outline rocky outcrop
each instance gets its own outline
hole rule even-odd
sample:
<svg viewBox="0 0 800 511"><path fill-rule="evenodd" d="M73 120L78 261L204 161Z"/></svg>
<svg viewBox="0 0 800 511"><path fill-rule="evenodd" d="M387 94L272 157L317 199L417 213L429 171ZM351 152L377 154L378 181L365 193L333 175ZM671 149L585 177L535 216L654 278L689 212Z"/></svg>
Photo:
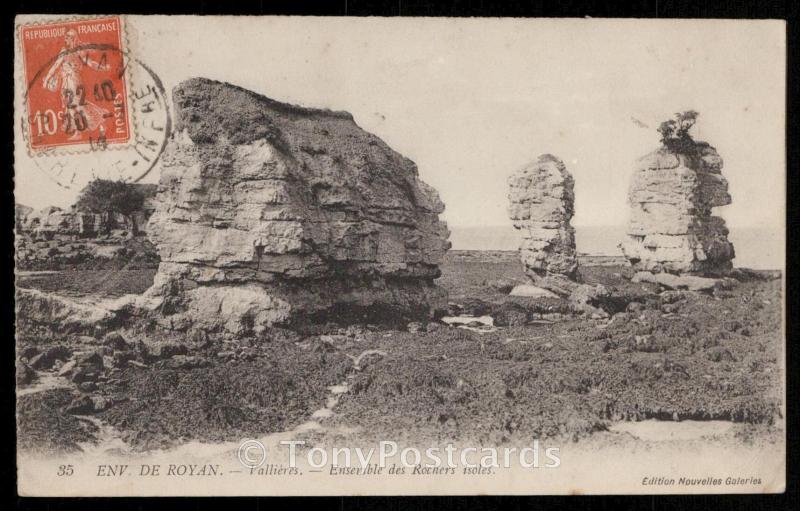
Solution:
<svg viewBox="0 0 800 511"><path fill-rule="evenodd" d="M155 184L130 184L144 196L144 205L127 217L118 213L105 217L101 214L82 211L76 204L66 210L50 205L38 211L16 204L15 255L15 265L18 270L109 269L129 269L152 268L158 265L158 257L153 246L146 239L142 229L154 209L152 201L157 188Z"/></svg>
<svg viewBox="0 0 800 511"><path fill-rule="evenodd" d="M40 210L29 212L21 224L21 231L29 233L48 232L55 232L59 229L69 231L73 230L73 223L72 218L68 216L66 212L60 208L55 206L48 206Z"/></svg>
<svg viewBox="0 0 800 511"><path fill-rule="evenodd" d="M24 227L26 219L30 214L34 212L34 209L28 206L19 203L15 203L15 230L18 232L25 228Z"/></svg>
<svg viewBox="0 0 800 511"><path fill-rule="evenodd" d="M591 286L580 283L575 243L575 232L570 222L574 212L574 180L561 160L551 154L542 154L538 159L519 170L509 178L509 215L515 228L523 233L520 255L524 268L533 285L518 285L511 290L511 296L534 298L546 298L556 296L569 300L574 309L595 316L607 316L599 301L609 294L603 286Z"/></svg>
<svg viewBox="0 0 800 511"><path fill-rule="evenodd" d="M92 334L99 328L111 323L116 319L114 313L102 304L98 303L88 303L62 296L33 289L17 288L15 294L16 325L18 333L29 334L35 334L45 331L53 331L60 333Z"/></svg>
<svg viewBox="0 0 800 511"><path fill-rule="evenodd" d="M688 154L677 153L663 148L649 154L639 160L629 189L631 212L626 241L621 245L624 253L635 269L654 272L713 274L723 274L732 268L731 261L735 255L733 247L727 238L728 230L723 219L712 215L712 208L731 204L727 181L721 174L722 160L714 148L704 143L695 143L695 149Z"/></svg>
<svg viewBox="0 0 800 511"><path fill-rule="evenodd" d="M40 240L49 240L57 237L94 238L104 234L125 231L141 230L145 226L154 209L154 197L157 190L157 184L148 184L130 183L129 186L135 188L144 198L142 207L128 216L117 213L113 213L107 218L100 214L82 210L79 205L74 205L65 210L55 206L48 206L37 211L29 207L17 204L15 208L17 233L26 235L33 239Z"/></svg>
<svg viewBox="0 0 800 511"><path fill-rule="evenodd" d="M15 235L15 266L17 270L32 271L73 270L128 270L156 268L159 262L158 256L153 245L143 237L130 238L112 233L108 235L90 239L58 235L49 240L35 239L25 236Z"/></svg>
<svg viewBox="0 0 800 511"><path fill-rule="evenodd" d="M635 273L631 280L633 283L642 282L647 282L657 284L671 290L710 291L717 289L723 289L731 287L734 281L729 278L711 278L688 275L675 275L667 273L652 273L643 271Z"/></svg>
<svg viewBox="0 0 800 511"><path fill-rule="evenodd" d="M607 295L607 291L601 286L594 287L579 283L578 260L575 250L575 230L570 223L575 210L575 183L563 162L551 154L543 154L534 162L530 163L512 175L508 180L509 215L516 229L522 231L522 244L519 250L525 272L535 285L520 285L511 290L511 296L534 298L545 298L557 296L569 300L574 308L590 315L605 316L605 312L599 307L597 298Z"/></svg>
<svg viewBox="0 0 800 511"><path fill-rule="evenodd" d="M555 276L575 279L577 270L574 228L569 224L574 212L574 180L561 160L549 154L543 154L535 161L524 167L509 178L509 215L515 228L522 232L523 241L519 252L527 275L536 283L543 278Z"/></svg>
<svg viewBox="0 0 800 511"><path fill-rule="evenodd" d="M272 325L338 319L349 314L375 314L389 320L398 316L428 316L446 305L445 293L432 282L440 275L438 266L449 245L449 232L437 216L445 209L436 191L419 179L416 165L387 146L382 140L358 127L350 114L285 105L229 84L194 78L179 85L173 92L177 128L162 158L162 170L155 210L147 230L162 259L149 298L158 297L171 328L182 329L190 325L242 334L261 331Z"/></svg>

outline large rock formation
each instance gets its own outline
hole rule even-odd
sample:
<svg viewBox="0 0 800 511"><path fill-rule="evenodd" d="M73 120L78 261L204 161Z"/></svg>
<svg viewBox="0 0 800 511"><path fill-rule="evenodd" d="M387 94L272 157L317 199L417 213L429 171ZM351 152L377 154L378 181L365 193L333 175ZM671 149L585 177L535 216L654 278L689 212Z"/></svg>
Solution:
<svg viewBox="0 0 800 511"><path fill-rule="evenodd" d="M732 268L731 260L735 255L733 247L727 238L728 231L722 218L712 216L712 208L731 204L727 181L721 174L722 160L714 148L704 143L696 143L692 151L684 153L661 148L640 159L630 185L629 200L631 211L626 240L621 248L635 269L654 272L711 274L725 273Z"/></svg>
<svg viewBox="0 0 800 511"><path fill-rule="evenodd" d="M580 282L575 243L575 232L570 222L574 212L574 180L561 160L550 154L542 154L538 159L519 170L509 178L509 215L515 228L523 232L523 241L520 248L520 255L525 271L534 285L518 285L511 292L512 296L539 298L557 296L569 300L575 310L597 317L608 316L601 303L610 293L603 285L588 285Z"/></svg>
<svg viewBox="0 0 800 511"><path fill-rule="evenodd" d="M437 218L445 208L436 191L419 179L416 164L389 148L382 140L358 127L349 113L305 108L279 103L238 87L204 79L191 79L179 85L173 92L177 128L162 158L162 170L156 209L147 231L159 252L162 264L146 299L157 302L172 328L224 329L235 334L257 333L272 325L289 325L365 314L389 321L430 315L447 304L444 291L433 284L440 273L438 266L449 246L447 226Z"/></svg>
<svg viewBox="0 0 800 511"><path fill-rule="evenodd" d="M515 228L522 231L523 241L519 252L527 275L536 283L553 276L575 279L577 270L574 228L569 224L574 212L574 180L561 160L549 154L544 154L509 177L509 215Z"/></svg>

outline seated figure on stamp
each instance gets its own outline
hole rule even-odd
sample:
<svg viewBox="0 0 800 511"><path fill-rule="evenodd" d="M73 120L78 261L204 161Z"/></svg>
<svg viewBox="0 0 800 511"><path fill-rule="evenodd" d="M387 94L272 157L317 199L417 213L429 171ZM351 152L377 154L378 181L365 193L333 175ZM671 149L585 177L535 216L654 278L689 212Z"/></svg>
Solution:
<svg viewBox="0 0 800 511"><path fill-rule="evenodd" d="M87 97L87 91L81 76L81 66L87 66L96 71L105 71L109 69L109 65L103 61L97 62L91 59L87 50L80 47L77 32L73 29L68 29L65 34L64 47L44 77L43 84L46 90L60 93L63 111L59 114L66 133L72 133L70 139L80 138L82 131L92 132L98 129L98 139L104 139L103 119L110 114L107 110L91 102Z"/></svg>

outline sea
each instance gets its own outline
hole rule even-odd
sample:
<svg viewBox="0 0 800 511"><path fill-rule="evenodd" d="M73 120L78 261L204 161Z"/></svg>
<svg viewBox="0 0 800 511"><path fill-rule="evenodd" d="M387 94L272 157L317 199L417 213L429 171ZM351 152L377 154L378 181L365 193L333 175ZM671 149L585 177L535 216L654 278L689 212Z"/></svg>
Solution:
<svg viewBox="0 0 800 511"><path fill-rule="evenodd" d="M738 267L769 270L784 269L785 259L785 230L766 227L731 227L728 238L733 243L736 254L734 266ZM451 241L453 250L518 250L522 236L511 225L495 226L451 226ZM577 251L582 254L593 255L622 255L619 245L625 237L625 226L593 225L595 226L575 226Z"/></svg>

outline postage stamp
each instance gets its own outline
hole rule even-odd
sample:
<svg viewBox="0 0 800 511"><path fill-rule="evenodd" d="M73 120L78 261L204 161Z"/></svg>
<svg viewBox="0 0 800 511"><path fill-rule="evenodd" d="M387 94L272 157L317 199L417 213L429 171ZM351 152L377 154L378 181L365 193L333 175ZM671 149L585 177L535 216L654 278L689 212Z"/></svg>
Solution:
<svg viewBox="0 0 800 511"><path fill-rule="evenodd" d="M29 145L32 150L39 151L61 146L90 147L95 145L128 143L132 137L127 97L126 62L124 55L122 18L117 16L52 23L23 25L19 32L27 88L25 94L27 114L26 124Z"/></svg>
<svg viewBox="0 0 800 511"><path fill-rule="evenodd" d="M166 145L171 129L169 98L159 76L132 50L125 16L84 17L76 18L26 16L17 20L16 78L19 94L15 99L18 125L21 139L17 149L26 151L30 164L62 189L79 190L96 178L137 183L154 169Z"/></svg>

